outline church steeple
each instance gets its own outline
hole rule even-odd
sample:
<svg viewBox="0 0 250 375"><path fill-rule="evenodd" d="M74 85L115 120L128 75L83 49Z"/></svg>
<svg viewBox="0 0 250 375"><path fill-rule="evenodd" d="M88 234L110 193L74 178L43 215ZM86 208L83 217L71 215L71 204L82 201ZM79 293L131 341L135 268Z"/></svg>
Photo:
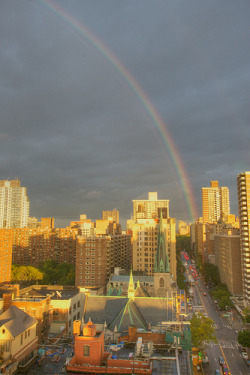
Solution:
<svg viewBox="0 0 250 375"><path fill-rule="evenodd" d="M161 211L158 234L157 241L157 250L155 256L154 272L157 273L168 273L170 272L168 255L166 247L166 238L164 229L163 224L162 209Z"/></svg>
<svg viewBox="0 0 250 375"><path fill-rule="evenodd" d="M135 291L134 288L134 284L132 270L131 268L130 277L128 289L128 298L130 298L134 299L134 295Z"/></svg>

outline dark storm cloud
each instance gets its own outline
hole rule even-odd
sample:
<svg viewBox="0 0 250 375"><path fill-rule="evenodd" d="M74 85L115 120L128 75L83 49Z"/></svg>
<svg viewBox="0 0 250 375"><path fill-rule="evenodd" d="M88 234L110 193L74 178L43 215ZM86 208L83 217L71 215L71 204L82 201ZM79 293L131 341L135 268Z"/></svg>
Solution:
<svg viewBox="0 0 250 375"><path fill-rule="evenodd" d="M126 81L91 41L64 18L55 13L44 0L5 0L0 3L0 96L1 103L0 158L1 179L19 177L23 186L27 186L31 204L31 216L55 216L57 225L64 225L84 212L92 219L101 217L102 210L119 209L122 219L128 219L132 210L132 199L147 198L147 191L158 191L159 198L170 199L170 212L173 217L188 220L189 214L185 197L164 140L148 111ZM165 123L181 156L201 215L201 186L209 186L211 179L219 179L220 185L230 187L232 213L237 213L236 177L239 172L249 170L250 153L248 143L250 136L249 120L250 116L249 101L250 93L249 2L221 1L151 1L145 0L118 2L114 0L98 1L62 0L54 2L67 14L90 30L123 64L139 83Z"/></svg>

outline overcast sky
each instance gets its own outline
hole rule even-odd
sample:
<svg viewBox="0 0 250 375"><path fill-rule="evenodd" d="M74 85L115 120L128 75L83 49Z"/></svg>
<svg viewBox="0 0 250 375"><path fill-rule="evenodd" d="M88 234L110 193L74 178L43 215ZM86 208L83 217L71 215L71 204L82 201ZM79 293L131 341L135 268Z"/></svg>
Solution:
<svg viewBox="0 0 250 375"><path fill-rule="evenodd" d="M230 190L231 212L237 215L237 174L250 169L250 0L206 0L60 0L55 1L35 0L1 0L0 6L0 179L12 179L18 177L27 188L30 201L30 216L56 218L56 226L65 226L72 220L77 220L82 212L94 221L102 216L102 211L117 208L123 221L130 219L133 199L147 199L148 191L158 191L158 199L170 199L170 216L187 221L192 219L187 205L193 194L197 208L197 215L202 216L201 187L210 186L210 180L219 180L220 186L228 186ZM173 158L156 121L142 99L145 94L161 120L174 143L184 168L178 176ZM187 174L191 188L188 199L180 180ZM130 76L130 81L113 64L119 60Z"/></svg>

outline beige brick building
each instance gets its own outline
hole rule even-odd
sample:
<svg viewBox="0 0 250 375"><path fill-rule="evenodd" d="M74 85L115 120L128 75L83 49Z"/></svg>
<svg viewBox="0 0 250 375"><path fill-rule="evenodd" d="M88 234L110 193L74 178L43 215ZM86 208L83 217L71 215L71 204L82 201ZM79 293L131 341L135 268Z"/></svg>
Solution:
<svg viewBox="0 0 250 375"><path fill-rule="evenodd" d="M242 295L242 267L241 260L240 243L240 239L239 230L225 229L222 234L215 234L214 239L215 264L219 270L221 281L226 284L230 292L234 295Z"/></svg>
<svg viewBox="0 0 250 375"><path fill-rule="evenodd" d="M154 271L155 256L157 248L157 237L159 230L159 223L161 212L163 217L163 225L165 233L166 243L166 247L168 254L170 269L170 274L173 281L176 281L176 226L175 219L169 217L169 200L157 200L157 192L150 192L148 196L149 200L133 200L133 220L129 220L127 223L127 229L132 236L133 256L133 271L148 275L153 275Z"/></svg>

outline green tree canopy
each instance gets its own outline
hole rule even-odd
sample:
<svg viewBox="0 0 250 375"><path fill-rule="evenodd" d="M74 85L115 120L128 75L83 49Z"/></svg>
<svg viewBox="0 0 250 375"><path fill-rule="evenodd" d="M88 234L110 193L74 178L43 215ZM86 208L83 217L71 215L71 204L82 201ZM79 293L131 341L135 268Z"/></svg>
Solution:
<svg viewBox="0 0 250 375"><path fill-rule="evenodd" d="M176 237L176 251L178 252L182 250L184 250L188 252L190 256L191 246L190 239L190 235L181 235L177 234Z"/></svg>
<svg viewBox="0 0 250 375"><path fill-rule="evenodd" d="M43 283L46 284L56 284L54 283L61 285L74 285L75 283L75 269L74 265L64 262L66 263L57 264L53 261L51 260L47 260L40 265L40 267L44 275Z"/></svg>
<svg viewBox="0 0 250 375"><path fill-rule="evenodd" d="M238 340L239 344L240 344L245 347L250 348L250 330L243 330L238 332Z"/></svg>
<svg viewBox="0 0 250 375"><path fill-rule="evenodd" d="M220 277L218 267L208 262L205 262L202 267L202 271L204 275L204 278L206 282L210 282L216 285L220 283Z"/></svg>
<svg viewBox="0 0 250 375"><path fill-rule="evenodd" d="M12 281L17 281L32 282L40 280L42 280L44 275L43 274L43 273L36 268L31 266L14 266L12 269L12 278L11 276Z"/></svg>
<svg viewBox="0 0 250 375"><path fill-rule="evenodd" d="M190 322L191 323L190 328L191 326L192 344L193 346L199 348L203 348L206 342L209 341L217 342L217 339L215 335L214 321L200 313L196 313L198 314L194 314Z"/></svg>

